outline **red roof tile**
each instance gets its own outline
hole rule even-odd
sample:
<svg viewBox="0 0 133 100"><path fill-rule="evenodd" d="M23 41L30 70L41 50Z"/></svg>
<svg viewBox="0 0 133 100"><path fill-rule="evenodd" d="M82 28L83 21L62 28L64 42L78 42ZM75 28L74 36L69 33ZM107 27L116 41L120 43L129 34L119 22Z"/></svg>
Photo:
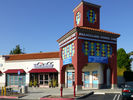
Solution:
<svg viewBox="0 0 133 100"><path fill-rule="evenodd" d="M81 29L85 29L95 31L101 32L109 34L121 35L119 34L107 31L100 29L93 28L80 26L79 28Z"/></svg>
<svg viewBox="0 0 133 100"><path fill-rule="evenodd" d="M36 53L26 54L22 54L8 55L3 56L6 57L7 62L9 60L23 60L34 59L38 59L51 58L59 58L59 52L48 52L44 53Z"/></svg>

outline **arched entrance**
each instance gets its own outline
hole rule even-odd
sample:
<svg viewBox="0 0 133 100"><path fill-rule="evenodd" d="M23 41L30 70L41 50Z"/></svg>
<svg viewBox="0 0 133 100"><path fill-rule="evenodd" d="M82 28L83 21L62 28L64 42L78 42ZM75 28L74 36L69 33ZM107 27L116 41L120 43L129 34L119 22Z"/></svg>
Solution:
<svg viewBox="0 0 133 100"><path fill-rule="evenodd" d="M104 66L103 64L97 63L89 63L85 65L82 69L82 76L83 88L92 88L96 89L101 88L104 82L103 83L104 78L103 74Z"/></svg>
<svg viewBox="0 0 133 100"><path fill-rule="evenodd" d="M73 65L71 64L70 64L66 66L65 75L65 87L70 88L74 87L73 86L73 83L75 83L75 70Z"/></svg>

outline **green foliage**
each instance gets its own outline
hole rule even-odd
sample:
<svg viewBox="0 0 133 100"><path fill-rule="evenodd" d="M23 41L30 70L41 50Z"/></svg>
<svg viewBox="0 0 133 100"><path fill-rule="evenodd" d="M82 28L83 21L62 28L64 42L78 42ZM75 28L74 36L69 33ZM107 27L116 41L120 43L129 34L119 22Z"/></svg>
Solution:
<svg viewBox="0 0 133 100"><path fill-rule="evenodd" d="M124 67L120 68L118 66L117 68L117 76L123 76L125 71L128 70Z"/></svg>
<svg viewBox="0 0 133 100"><path fill-rule="evenodd" d="M37 81L35 79L33 83L34 87L38 86L37 85Z"/></svg>
<svg viewBox="0 0 133 100"><path fill-rule="evenodd" d="M13 47L13 50L10 51L11 56L13 54L24 54L24 53L20 47L20 45L16 45L16 46L15 50Z"/></svg>
<svg viewBox="0 0 133 100"><path fill-rule="evenodd" d="M53 82L49 81L49 87L52 87L52 83Z"/></svg>
<svg viewBox="0 0 133 100"><path fill-rule="evenodd" d="M117 67L122 68L124 68L125 66L126 70L130 71L131 69L130 65L131 67L131 62L130 55L127 54L123 48L120 48L117 52Z"/></svg>
<svg viewBox="0 0 133 100"><path fill-rule="evenodd" d="M56 87L57 85L57 80L53 80L53 87Z"/></svg>
<svg viewBox="0 0 133 100"><path fill-rule="evenodd" d="M30 81L29 85L31 88L33 84L32 81Z"/></svg>

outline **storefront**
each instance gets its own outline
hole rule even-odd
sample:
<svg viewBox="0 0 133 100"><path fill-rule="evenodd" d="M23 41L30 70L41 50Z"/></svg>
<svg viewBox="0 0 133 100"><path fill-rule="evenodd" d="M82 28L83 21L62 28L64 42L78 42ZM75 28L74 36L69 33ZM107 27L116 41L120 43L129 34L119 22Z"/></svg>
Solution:
<svg viewBox="0 0 133 100"><path fill-rule="evenodd" d="M5 70L6 76L6 86L16 87L19 86L23 86L21 85L25 86L26 80L26 75L24 74L26 74L24 70L22 69L10 69L6 71Z"/></svg>
<svg viewBox="0 0 133 100"><path fill-rule="evenodd" d="M32 82L36 81L38 86L41 87L48 87L50 82L53 82L51 81L56 80L57 83L55 84L58 84L58 72L54 67L53 69L54 63L55 62L49 62L45 63L41 62L36 63L38 64L34 64L34 68L33 69L29 71L30 75L30 82Z"/></svg>
<svg viewBox="0 0 133 100"><path fill-rule="evenodd" d="M61 78L57 78L60 76L59 69L59 52L49 52L45 53L41 53L29 54L11 55L8 55L0 57L0 62L2 63L2 67L1 65L0 69L2 72L2 74L0 74L0 80L3 80L1 81L0 82L0 86L5 86L15 87L25 85L29 86L42 87L49 87L50 82L51 82L51 86L53 86L53 82L57 87L59 84L59 79Z"/></svg>

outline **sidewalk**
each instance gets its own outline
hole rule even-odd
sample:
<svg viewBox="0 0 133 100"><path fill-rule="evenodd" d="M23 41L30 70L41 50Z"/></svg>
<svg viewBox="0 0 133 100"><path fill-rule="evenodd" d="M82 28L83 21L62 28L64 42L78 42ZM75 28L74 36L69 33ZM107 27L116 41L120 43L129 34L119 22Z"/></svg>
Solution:
<svg viewBox="0 0 133 100"><path fill-rule="evenodd" d="M60 89L58 88L28 88L28 92L29 91L26 95L28 96L26 96L18 99L41 99L39 98L44 97L50 95L56 96L60 96ZM93 91L95 92L93 93L121 93L121 89L98 89L100 90L96 89L85 89L87 90L77 91L76 94L87 94ZM64 96L69 95L73 95L73 89L64 88L63 91L63 95L66 95Z"/></svg>
<svg viewBox="0 0 133 100"><path fill-rule="evenodd" d="M39 98L44 97L50 95L56 96L60 96L60 89L58 88L28 88L28 93L26 95L28 96L26 96L18 99L41 99ZM63 91L63 95L66 95L64 96L69 95L73 95L73 89L64 88ZM87 94L93 91L89 90L86 90L84 91L79 91L75 93L77 94Z"/></svg>

